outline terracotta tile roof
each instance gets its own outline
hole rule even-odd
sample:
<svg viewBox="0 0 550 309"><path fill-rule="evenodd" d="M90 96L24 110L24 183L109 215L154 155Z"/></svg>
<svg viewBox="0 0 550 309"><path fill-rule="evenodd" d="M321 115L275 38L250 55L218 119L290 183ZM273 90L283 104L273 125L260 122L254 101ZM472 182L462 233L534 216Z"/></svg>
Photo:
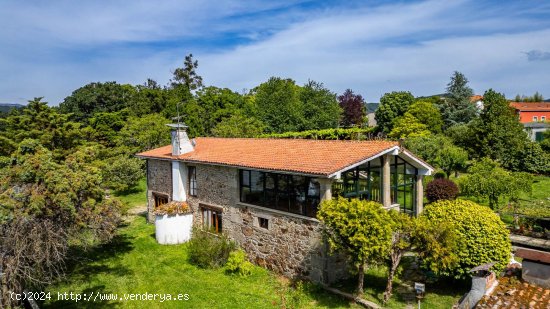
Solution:
<svg viewBox="0 0 550 309"><path fill-rule="evenodd" d="M550 111L550 102L512 102L511 101L510 106L518 110L523 111Z"/></svg>
<svg viewBox="0 0 550 309"><path fill-rule="evenodd" d="M194 151L176 157L171 155L171 145L158 148L137 154L138 157L177 160L210 164L216 164L267 170L295 172L316 175L329 175L397 146L399 142L382 140L372 141L309 140L301 139L265 139L243 138L209 138L201 137L195 139L196 145Z"/></svg>
<svg viewBox="0 0 550 309"><path fill-rule="evenodd" d="M475 102L479 101L483 101L483 96L481 95L472 95L474 96L470 96L470 102L474 103Z"/></svg>

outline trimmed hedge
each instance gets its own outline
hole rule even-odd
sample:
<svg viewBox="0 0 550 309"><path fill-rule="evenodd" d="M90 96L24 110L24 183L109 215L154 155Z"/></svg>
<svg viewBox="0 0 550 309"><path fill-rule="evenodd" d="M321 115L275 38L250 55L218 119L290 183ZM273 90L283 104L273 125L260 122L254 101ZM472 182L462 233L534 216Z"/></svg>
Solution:
<svg viewBox="0 0 550 309"><path fill-rule="evenodd" d="M457 199L453 201L445 200L438 201L428 205L425 209L422 215L434 223L441 223L446 222L452 225L453 230L459 235L458 247L456 253L459 259L458 264L451 268L443 269L439 274L458 278L466 278L470 276L469 270L480 265L491 262L497 262L493 269L498 274L503 270L510 260L511 246L509 238L509 232L506 227L497 214L495 214L489 207L482 206L470 201Z"/></svg>
<svg viewBox="0 0 550 309"><path fill-rule="evenodd" d="M299 132L288 132L276 134L265 134L258 136L261 138L278 138L301 139L329 140L363 140L370 139L374 137L375 127L370 127L368 128L346 128L344 129L340 128L334 129L312 130L305 131Z"/></svg>
<svg viewBox="0 0 550 309"><path fill-rule="evenodd" d="M430 203L440 200L453 200L457 197L459 190L457 185L452 181L447 179L443 179L439 178L429 182L426 188L426 196Z"/></svg>

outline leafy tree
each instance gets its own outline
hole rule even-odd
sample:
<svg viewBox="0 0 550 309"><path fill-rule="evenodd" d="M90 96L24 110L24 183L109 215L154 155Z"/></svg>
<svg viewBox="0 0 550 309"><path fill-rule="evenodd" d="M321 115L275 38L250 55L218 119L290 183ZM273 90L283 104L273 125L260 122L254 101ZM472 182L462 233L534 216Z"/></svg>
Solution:
<svg viewBox="0 0 550 309"><path fill-rule="evenodd" d="M203 131L205 135L212 135L212 131L216 125L225 119L229 118L233 115L240 112L244 104L244 98L239 94L227 88L205 87L197 92L197 103L203 111L201 115L202 120L201 122L204 128Z"/></svg>
<svg viewBox="0 0 550 309"><path fill-rule="evenodd" d="M300 100L300 89L292 79L283 79L275 77L271 77L268 81L256 87L253 91L258 113L257 118L266 124L266 132L273 133L279 133L291 131L298 131L302 129L304 123L302 102Z"/></svg>
<svg viewBox="0 0 550 309"><path fill-rule="evenodd" d="M153 113L160 113L167 107L170 94L169 96L170 89L166 89L159 86L157 82L149 78L144 85L139 85L135 86L135 92L131 101L128 105L129 107L129 112L134 116L142 116Z"/></svg>
<svg viewBox="0 0 550 309"><path fill-rule="evenodd" d="M241 114L236 114L232 116L223 120L216 125L212 131L214 136L223 137L256 137L262 134L264 130L265 126L261 121L255 118L251 117L247 117Z"/></svg>
<svg viewBox="0 0 550 309"><path fill-rule="evenodd" d="M544 97L538 91L532 96L523 96L525 95L520 96L518 93L515 98L515 102L542 102L544 101Z"/></svg>
<svg viewBox="0 0 550 309"><path fill-rule="evenodd" d="M383 209L381 204L371 201L361 201L356 199L348 200L341 197L337 199L323 201L317 214L318 219L324 224L326 234L331 250L343 250L351 260L358 273L358 278L357 291L358 295L363 295L363 290L364 273L368 263L381 260L388 255L391 238L390 216L387 211Z"/></svg>
<svg viewBox="0 0 550 309"><path fill-rule="evenodd" d="M90 137L94 141L98 142L108 147L114 147L117 139L118 133L125 125L128 117L128 111L129 110L125 109L118 112L101 112L94 114L94 116L89 119L89 128L92 129L88 132Z"/></svg>
<svg viewBox="0 0 550 309"><path fill-rule="evenodd" d="M386 288L383 294L383 300L386 304L392 295L393 287L393 280L402 258L406 252L412 249L414 242L413 238L416 230L416 219L404 213L398 212L392 209L389 213L391 220L391 227L392 229L391 244L389 252L388 267L388 275Z"/></svg>
<svg viewBox="0 0 550 309"><path fill-rule="evenodd" d="M101 184L100 170L89 162L94 160L93 153L78 151L73 152L62 162L55 161L53 154L36 140L26 139L19 144L13 155L12 165L0 170L0 229L2 237L0 237L0 267L3 273L0 306L15 306L7 292L11 291L20 293L24 287L40 287L58 278L63 269L63 263L67 257L68 243L78 239L85 235L94 242L108 241L113 235L120 218L120 202L114 198L106 199Z"/></svg>
<svg viewBox="0 0 550 309"><path fill-rule="evenodd" d="M362 126L366 115L365 106L365 102L363 98L360 94L355 94L351 89L347 89L343 94L338 97L339 104L343 111L343 117L341 122L342 126L346 127L351 126Z"/></svg>
<svg viewBox="0 0 550 309"><path fill-rule="evenodd" d="M135 97L135 90L133 86L125 84L121 85L113 81L104 83L98 82L94 82L86 85L74 91L70 96L66 97L59 107L60 113L71 113L71 120L82 122L87 122L96 112L114 112L119 111L129 106L129 102Z"/></svg>
<svg viewBox="0 0 550 309"><path fill-rule="evenodd" d="M441 133L443 122L440 112L434 103L430 100L425 99L421 99L413 103L409 108L407 112L413 116L421 123L427 126L427 127L431 132L436 134Z"/></svg>
<svg viewBox="0 0 550 309"><path fill-rule="evenodd" d="M541 144L527 140L524 144L521 150L521 154L519 156L520 160L517 160L518 164L512 168L516 170L532 173L541 174L550 174L550 153L544 151Z"/></svg>
<svg viewBox="0 0 550 309"><path fill-rule="evenodd" d="M405 114L409 107L414 101L413 95L409 92L402 91L400 92L395 92L387 93L382 96L380 100L380 104L378 108L375 113L375 117L380 131L387 133L390 133L393 128L394 120L399 117Z"/></svg>
<svg viewBox="0 0 550 309"><path fill-rule="evenodd" d="M323 84L311 80L302 87L301 86L299 97L302 103L304 124L301 128L301 130L336 128L339 123L342 110L339 105L335 94L326 88L325 88Z"/></svg>
<svg viewBox="0 0 550 309"><path fill-rule="evenodd" d="M453 232L457 234L458 240L453 250L459 260L429 260L432 265L432 269L438 274L458 278L466 278L470 276L469 270L484 263L497 262L493 269L498 273L508 264L511 248L508 230L497 214L487 207L469 201L457 199L453 201L443 200L428 205L421 216L434 224L449 224Z"/></svg>
<svg viewBox="0 0 550 309"><path fill-rule="evenodd" d="M498 160L506 167L511 168L518 164L514 161L521 160L521 150L527 140L527 134L523 131L523 126L506 100L503 95L489 89L484 95L484 108L479 117L471 123L470 128L471 131L470 152L476 158L489 157L494 160Z"/></svg>
<svg viewBox="0 0 550 309"><path fill-rule="evenodd" d="M197 74L196 70L198 67L198 60L193 60L193 56L194 55L190 54L185 57L184 64L183 68L176 68L173 73L173 79L171 80L171 84L173 88L180 86L184 86L185 90L192 91L200 88L203 86L202 81L202 77Z"/></svg>
<svg viewBox="0 0 550 309"><path fill-rule="evenodd" d="M510 172L500 167L498 163L488 158L484 158L473 164L468 171L470 173L462 178L459 183L461 191L463 194L481 198L488 198L491 209L496 210L501 197L507 197L514 200L518 198L520 192L530 193L532 189L532 177L530 174L521 172Z"/></svg>
<svg viewBox="0 0 550 309"><path fill-rule="evenodd" d="M443 135L426 135L424 136L420 136L412 137L405 139L404 144L406 148L410 150L421 158L429 163L434 166L437 166L439 154L442 148L446 147L448 145L452 145L452 141L447 137Z"/></svg>
<svg viewBox="0 0 550 309"><path fill-rule="evenodd" d="M445 144L444 147L440 148L436 160L438 168L439 167L445 172L448 178L453 171L456 173L460 170L465 169L468 158L468 153L463 149L457 146L450 144Z"/></svg>
<svg viewBox="0 0 550 309"><path fill-rule="evenodd" d="M8 156L15 149L15 145L21 142L25 139L36 139L45 147L54 153L56 159L63 158L69 153L71 149L82 143L81 137L80 124L69 121L69 116L58 112L54 109L49 107L46 102L41 102L42 98L35 98L29 102L21 112L0 120L0 137L0 141L7 147L0 150L0 154Z"/></svg>
<svg viewBox="0 0 550 309"><path fill-rule="evenodd" d="M428 126L422 123L414 116L410 113L407 112L401 117L396 118L394 122L393 127L391 131L388 135L389 137L398 139L401 138L413 137L430 135L432 133L428 128Z"/></svg>
<svg viewBox="0 0 550 309"><path fill-rule="evenodd" d="M143 151L170 144L170 128L165 125L169 123L169 121L163 117L157 114L152 114L141 118L133 117L128 118L128 120L126 124L119 133L117 141L117 145L120 147L125 147L125 153L131 155L141 151Z"/></svg>
<svg viewBox="0 0 550 309"><path fill-rule="evenodd" d="M132 188L136 186L141 178L144 177L144 162L139 159L122 155L108 159L105 166L102 171L104 182L105 185L117 191L124 191Z"/></svg>
<svg viewBox="0 0 550 309"><path fill-rule="evenodd" d="M451 79L447 86L446 98L441 103L439 107L446 127L448 127L459 124L468 123L476 117L477 110L475 105L470 102L470 98L473 94L473 90L468 85L468 80L462 73L455 71L451 77Z"/></svg>

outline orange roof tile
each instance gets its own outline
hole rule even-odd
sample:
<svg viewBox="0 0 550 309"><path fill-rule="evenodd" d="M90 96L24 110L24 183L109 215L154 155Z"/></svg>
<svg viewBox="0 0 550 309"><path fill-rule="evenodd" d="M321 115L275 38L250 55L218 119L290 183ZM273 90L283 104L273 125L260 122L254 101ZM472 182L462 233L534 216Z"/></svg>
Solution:
<svg viewBox="0 0 550 309"><path fill-rule="evenodd" d="M481 95L472 95L474 96L470 96L470 102L474 103L475 102L479 101L483 101L483 96Z"/></svg>
<svg viewBox="0 0 550 309"><path fill-rule="evenodd" d="M523 111L550 111L550 102L512 102L511 101L510 106L518 110Z"/></svg>
<svg viewBox="0 0 550 309"><path fill-rule="evenodd" d="M381 140L369 141L314 140L298 139L270 139L248 138L217 138L201 137L194 140L196 144L194 151L176 157L171 155L171 145L158 148L137 154L138 157L147 158L178 160L189 162L226 165L256 169L293 172L317 175L329 175L356 163L366 160L394 147L398 146L398 142Z"/></svg>

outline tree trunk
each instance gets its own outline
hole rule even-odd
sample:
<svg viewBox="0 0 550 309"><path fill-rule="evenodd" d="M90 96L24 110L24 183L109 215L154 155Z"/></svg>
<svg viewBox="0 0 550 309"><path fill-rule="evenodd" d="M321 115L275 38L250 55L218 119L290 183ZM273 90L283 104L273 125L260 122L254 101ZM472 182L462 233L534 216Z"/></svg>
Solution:
<svg viewBox="0 0 550 309"><path fill-rule="evenodd" d="M362 261L360 265L358 270L359 272L358 276L357 295L359 296L363 296L364 276L366 266L366 262L364 261Z"/></svg>
<svg viewBox="0 0 550 309"><path fill-rule="evenodd" d="M401 252L393 254L391 257L391 261L390 261L388 278L387 282L386 289L383 295L383 300L384 304L386 304L390 298L392 294L393 284L393 279L400 262L402 256Z"/></svg>

